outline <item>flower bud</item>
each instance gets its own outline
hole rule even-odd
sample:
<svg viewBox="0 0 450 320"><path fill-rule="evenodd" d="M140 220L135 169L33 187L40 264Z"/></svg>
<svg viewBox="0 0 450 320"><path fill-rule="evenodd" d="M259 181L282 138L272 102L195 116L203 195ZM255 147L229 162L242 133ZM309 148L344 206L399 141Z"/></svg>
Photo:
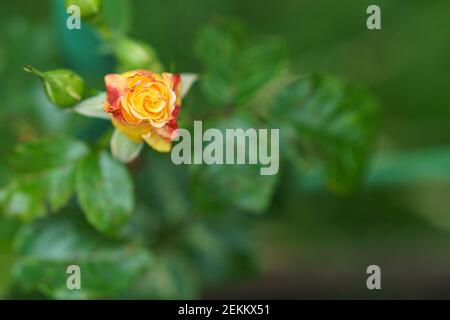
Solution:
<svg viewBox="0 0 450 320"><path fill-rule="evenodd" d="M65 5L67 9L70 5L75 5L79 7L80 9L81 18L89 19L95 17L100 11L102 0L65 0Z"/></svg>
<svg viewBox="0 0 450 320"><path fill-rule="evenodd" d="M81 77L73 71L65 69L61 69L44 72L42 72L31 66L26 66L24 70L41 78L44 83L44 87L49 100L58 107L65 108L71 107L81 101L84 91L84 83Z"/></svg>
<svg viewBox="0 0 450 320"><path fill-rule="evenodd" d="M127 70L140 69L145 69L152 70L155 72L160 72L162 68L161 64L155 52L151 47L146 44L142 42L136 41L123 37L116 40L112 43L113 50L116 57L119 65L119 69L123 71Z"/></svg>

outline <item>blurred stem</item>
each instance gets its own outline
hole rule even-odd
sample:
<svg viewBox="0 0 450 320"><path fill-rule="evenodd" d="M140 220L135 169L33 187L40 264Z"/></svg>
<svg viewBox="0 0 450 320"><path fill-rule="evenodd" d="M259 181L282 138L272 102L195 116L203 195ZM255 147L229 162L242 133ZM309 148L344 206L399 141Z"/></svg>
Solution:
<svg viewBox="0 0 450 320"><path fill-rule="evenodd" d="M23 70L29 73L37 76L41 78L41 79L45 79L45 74L41 71L34 67L30 65L26 65L28 66L23 67Z"/></svg>

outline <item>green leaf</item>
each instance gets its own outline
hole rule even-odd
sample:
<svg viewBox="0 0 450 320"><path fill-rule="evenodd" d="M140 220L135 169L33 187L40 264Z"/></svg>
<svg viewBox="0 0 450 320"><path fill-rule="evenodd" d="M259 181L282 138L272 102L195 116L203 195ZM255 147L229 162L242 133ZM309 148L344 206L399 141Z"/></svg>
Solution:
<svg viewBox="0 0 450 320"><path fill-rule="evenodd" d="M122 34L126 34L128 32L131 25L131 11L132 11L129 0L103 0L102 3L101 13L103 18L109 29L117 32Z"/></svg>
<svg viewBox="0 0 450 320"><path fill-rule="evenodd" d="M106 99L106 94L107 93L103 92L98 95L84 100L69 110L78 113L87 117L90 117L102 119L109 120L110 118L109 114L104 111L103 107L103 103Z"/></svg>
<svg viewBox="0 0 450 320"><path fill-rule="evenodd" d="M193 224L186 229L182 243L182 249L190 258L194 260L204 283L211 285L219 285L243 276L254 275L257 268L256 253L248 231L242 227L243 221L239 220L230 221L228 214L227 220L223 219L214 225L210 224L200 223ZM233 228L228 227L233 224Z"/></svg>
<svg viewBox="0 0 450 320"><path fill-rule="evenodd" d="M160 223L163 227L174 228L178 228L178 226L183 225L190 219L190 202L188 196L189 185L188 180L188 168L185 166L176 166L170 159L167 154L160 153L156 153L151 155L151 161L146 161L146 167L143 167L135 177L136 185L145 185L145 188L141 188L137 191L139 198L150 208L152 223Z"/></svg>
<svg viewBox="0 0 450 320"><path fill-rule="evenodd" d="M46 181L43 179L26 177L13 182L3 190L3 194L1 203L3 210L8 216L20 218L22 220L29 221L35 218L44 216L46 213L45 201L46 197Z"/></svg>
<svg viewBox="0 0 450 320"><path fill-rule="evenodd" d="M76 164L69 165L49 172L47 177L48 179L48 184L47 188L48 196L48 200L52 211L55 212L59 211L69 200L72 195L74 194L75 190Z"/></svg>
<svg viewBox="0 0 450 320"><path fill-rule="evenodd" d="M372 163L370 173L368 177L368 185L372 187L379 187L400 184L410 185L428 182L450 183L450 148L446 146L437 147L407 151L392 153L387 153L377 154Z"/></svg>
<svg viewBox="0 0 450 320"><path fill-rule="evenodd" d="M202 78L202 90L211 103L222 106L227 105L241 106L245 104L273 78L280 74L287 66L287 55L284 43L277 39L267 38L255 43L248 43L243 40L241 27L230 22L220 27L207 27L200 34L196 43L196 54L206 67Z"/></svg>
<svg viewBox="0 0 450 320"><path fill-rule="evenodd" d="M196 40L195 46L195 50L198 57L204 64L208 72L212 74L219 74L228 80L231 80L233 73L233 67L238 56L240 47L240 30L229 25L222 28L209 26L203 29Z"/></svg>
<svg viewBox="0 0 450 320"><path fill-rule="evenodd" d="M219 75L215 74L206 73L202 75L202 80L200 84L204 94L210 103L219 106L224 106L231 105L234 100L234 90L230 82L225 79Z"/></svg>
<svg viewBox="0 0 450 320"><path fill-rule="evenodd" d="M262 212L270 205L277 180L277 175L265 176L260 175L259 168L252 165L212 165L210 166L202 166L199 173L193 178L196 183L193 187L194 197L203 209L214 212L222 204L226 206L233 206L256 213Z"/></svg>
<svg viewBox="0 0 450 320"><path fill-rule="evenodd" d="M281 137L281 144L280 149L288 159L306 170L313 164L318 162L326 173L326 179L329 186L334 190L340 192L346 192L358 185L366 168L367 161L373 143L378 121L376 103L370 95L362 90L351 87L337 79L329 77L314 76L297 81L289 86L277 97L269 112L268 118L270 123L280 127Z"/></svg>
<svg viewBox="0 0 450 320"><path fill-rule="evenodd" d="M79 202L85 213L87 220L99 231L109 234L113 234L121 228L128 220L132 213L134 205L134 201L133 184L126 168L118 162L112 159L110 155L105 152L101 152L92 154L83 160L77 170L76 186Z"/></svg>
<svg viewBox="0 0 450 320"><path fill-rule="evenodd" d="M53 298L62 299L88 299L114 297L128 290L143 270L151 265L152 261L151 257L145 249L133 244L128 244L110 240L93 231L76 213L64 214L48 219L40 220L33 224L25 226L16 239L15 246L21 258L14 267L14 274L19 283L27 290L41 292ZM76 265L80 267L81 273L81 290L67 290L66 281L69 276L66 272L68 265Z"/></svg>
<svg viewBox="0 0 450 320"><path fill-rule="evenodd" d="M392 186L408 186L434 184L446 184L450 183L450 148L444 146L438 147L430 148L399 152L378 153L374 155L369 167L365 186L369 188L380 188ZM321 190L322 185L320 183L322 178L323 172L315 172L308 175L303 175L299 181L302 188L311 191Z"/></svg>
<svg viewBox="0 0 450 320"><path fill-rule="evenodd" d="M69 201L75 190L75 170L78 161L87 154L88 149L83 143L68 138L60 137L53 139L39 140L18 145L8 160L17 173L14 180L1 191L0 203L7 215L17 217L23 220L28 221L45 215L47 211L47 202L53 212L57 212Z"/></svg>
<svg viewBox="0 0 450 320"><path fill-rule="evenodd" d="M115 159L116 159L123 163L128 163L132 161L138 157L143 147L143 142L137 143L134 142L129 139L117 129L116 128L111 139L111 152Z"/></svg>
<svg viewBox="0 0 450 320"><path fill-rule="evenodd" d="M230 206L257 213L264 211L270 204L278 179L278 175L261 175L261 168L266 166L259 164L248 164L248 155L249 143L247 138L246 141L245 149L246 157L245 164L200 165L192 165L191 170L193 182L192 191L198 205L204 210L213 212L218 210L219 206L226 208ZM257 129L262 126L246 113L242 112L234 115L228 118L209 123L208 126L221 130L225 143L227 142L225 138L225 130L238 128L246 130L252 128Z"/></svg>
<svg viewBox="0 0 450 320"><path fill-rule="evenodd" d="M0 216L0 299L6 299L11 297L9 295L13 280L11 272L12 267L16 257L12 252L12 246L14 237L20 225L17 221Z"/></svg>
<svg viewBox="0 0 450 320"><path fill-rule="evenodd" d="M237 67L237 72L238 78L236 81L236 103L240 105L244 104L251 100L265 85L278 76L287 68L288 64L286 49L284 43L277 39L268 38L264 42L253 45L244 51L240 57Z"/></svg>
<svg viewBox="0 0 450 320"><path fill-rule="evenodd" d="M152 266L146 270L142 277L137 281L135 286L130 291L128 297L140 299L194 299L199 297L199 281L197 271L193 265L182 256L172 253L165 253L157 258Z"/></svg>
<svg viewBox="0 0 450 320"><path fill-rule="evenodd" d="M74 162L86 155L88 151L87 147L84 143L65 137L54 137L56 138L41 139L17 145L10 157L9 160L12 166L16 171L26 173L35 173L42 172L58 168Z"/></svg>

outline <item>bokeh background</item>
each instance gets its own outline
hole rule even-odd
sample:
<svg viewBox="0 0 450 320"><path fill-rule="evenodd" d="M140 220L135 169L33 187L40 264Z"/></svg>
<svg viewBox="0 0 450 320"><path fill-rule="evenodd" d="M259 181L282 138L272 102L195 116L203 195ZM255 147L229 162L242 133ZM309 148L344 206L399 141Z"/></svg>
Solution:
<svg viewBox="0 0 450 320"><path fill-rule="evenodd" d="M275 36L283 40L288 48L292 70L302 75L314 72L332 74L367 89L379 101L381 118L373 154L362 186L348 195L338 195L323 187L316 176L282 171L270 208L260 215L254 216L246 231L254 240L255 254L250 267L243 262L239 268L251 271L224 283L202 286L194 296L209 298L450 298L450 97L449 92L450 49L449 0L426 1L300 0L259 1L255 0L164 1L132 0L128 10L110 12L111 21L126 24L132 37L151 43L164 63L182 70L195 72L203 68L194 51L195 40L201 29L217 20L230 17L244 24L251 37ZM37 81L22 71L23 65L32 64L45 70L63 66L77 70L92 85L101 85L103 74L112 70L113 61L97 49L97 40L87 32L72 34L65 28L65 17L61 1L1 1L0 20L0 160L0 183L5 183L11 175L4 160L17 142L48 134L69 133L81 138L94 137L108 125L67 115L49 105ZM21 223L0 215L0 297L33 297L17 290L11 270L17 258L10 245ZM369 291L366 287L366 267L372 264L380 265L382 272L382 291ZM382 31L366 29L366 7L371 4L380 5L382 12ZM177 275L184 279L171 297L191 297L177 292L191 292L189 272ZM146 178L137 179L138 188L146 188ZM220 264L211 267L216 271Z"/></svg>

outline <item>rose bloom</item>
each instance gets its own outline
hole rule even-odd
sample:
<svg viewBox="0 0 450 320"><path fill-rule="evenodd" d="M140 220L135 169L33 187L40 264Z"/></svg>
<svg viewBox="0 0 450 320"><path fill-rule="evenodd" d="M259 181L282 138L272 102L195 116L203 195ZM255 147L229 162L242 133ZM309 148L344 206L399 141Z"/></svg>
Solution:
<svg viewBox="0 0 450 320"><path fill-rule="evenodd" d="M131 140L138 143L144 140L154 149L161 152L167 152L171 150L171 142L178 134L177 118L181 103L181 77L177 74L165 73L159 74L144 70L136 70L120 74L108 74L105 79L107 98L103 105L104 110L111 114L112 122L117 129Z"/></svg>

